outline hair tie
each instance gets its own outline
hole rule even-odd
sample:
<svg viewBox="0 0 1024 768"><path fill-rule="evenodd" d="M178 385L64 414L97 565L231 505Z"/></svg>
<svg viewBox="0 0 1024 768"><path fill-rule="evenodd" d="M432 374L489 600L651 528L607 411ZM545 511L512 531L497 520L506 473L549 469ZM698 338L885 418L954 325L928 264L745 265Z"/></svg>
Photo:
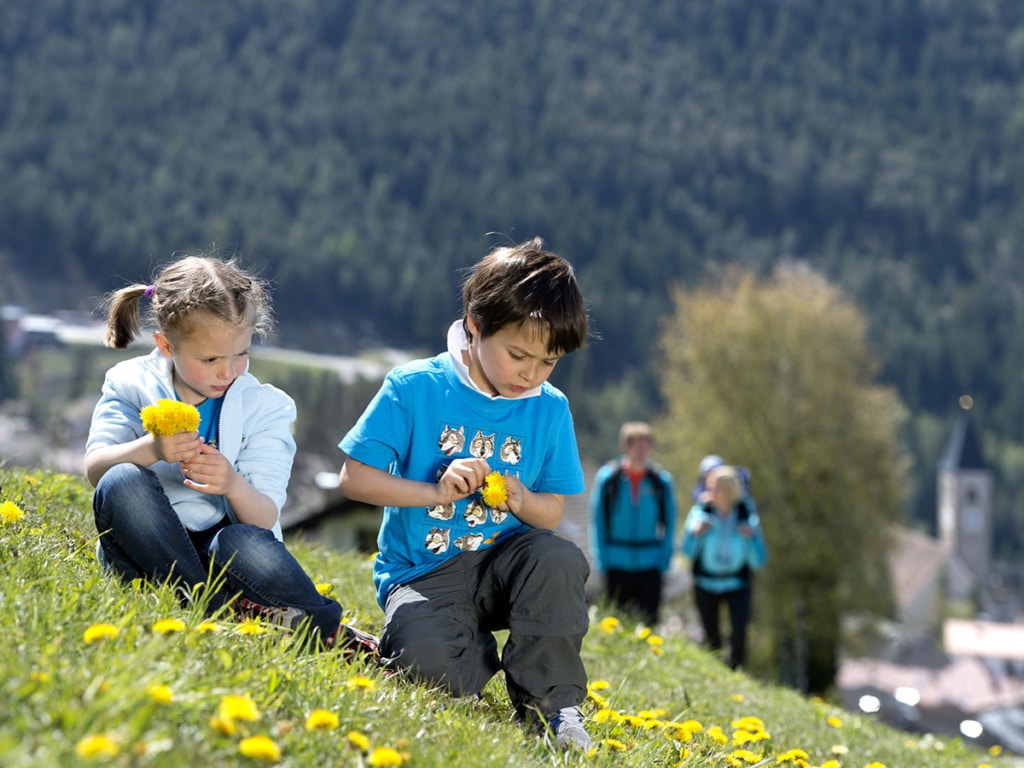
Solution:
<svg viewBox="0 0 1024 768"><path fill-rule="evenodd" d="M155 293L156 289L156 285L149 285L145 288L144 295L148 298L152 298Z"/></svg>

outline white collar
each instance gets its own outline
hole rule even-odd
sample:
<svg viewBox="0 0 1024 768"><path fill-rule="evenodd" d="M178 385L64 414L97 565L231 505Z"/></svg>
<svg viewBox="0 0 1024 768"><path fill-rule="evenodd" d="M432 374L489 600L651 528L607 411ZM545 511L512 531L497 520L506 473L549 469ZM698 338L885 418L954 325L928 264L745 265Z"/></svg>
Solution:
<svg viewBox="0 0 1024 768"><path fill-rule="evenodd" d="M455 320L448 329L447 338L447 349L455 369L461 379L467 386L491 399L518 400L530 397L535 397L541 395L541 385L525 392L517 398L510 398L500 395L494 396L480 388L471 378L468 367L463 361L463 353L468 351L469 343L462 320Z"/></svg>

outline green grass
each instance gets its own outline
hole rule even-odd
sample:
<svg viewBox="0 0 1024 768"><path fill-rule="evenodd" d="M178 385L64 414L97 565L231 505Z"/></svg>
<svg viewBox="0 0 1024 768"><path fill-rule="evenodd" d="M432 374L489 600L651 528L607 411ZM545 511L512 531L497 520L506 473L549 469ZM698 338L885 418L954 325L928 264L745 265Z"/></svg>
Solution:
<svg viewBox="0 0 1024 768"><path fill-rule="evenodd" d="M774 764L791 749L805 750L808 765L869 766L939 768L1024 765L1007 756L991 756L951 739L909 738L874 721L734 673L681 638L647 638L630 626L604 631L612 618L598 611L584 645L585 663L598 695L583 706L598 747L591 756L556 753L514 724L500 676L489 684L483 701L475 706L397 679L383 677L364 661L346 662L337 653L307 654L290 638L268 628L263 634L244 634L232 619L220 616L218 632L201 633L202 612L181 608L169 588L125 587L103 575L95 561L89 487L77 477L0 468L0 512L24 511L22 519L0 522L0 603L5 621L0 644L0 763L6 768L91 765L138 766L362 766L375 764L375 748L395 749L410 768L465 766L717 766ZM348 620L375 631L382 616L373 599L367 558L322 550L297 541L292 548L316 582L329 584L345 605ZM752 762L738 763L734 721L745 716L760 718L768 738L746 745ZM226 696L248 696L258 709L254 719L216 720ZM280 751L280 759L266 761L239 753L244 737L267 735ZM317 708L337 715L337 728L308 732L306 718ZM111 751L87 759L76 752L83 739L94 736ZM85 630L103 622L117 627L116 637L86 643ZM162 619L179 619L185 629L163 634L152 629ZM703 727L686 743L680 740L686 721L696 721ZM727 743L715 741L716 725Z"/></svg>

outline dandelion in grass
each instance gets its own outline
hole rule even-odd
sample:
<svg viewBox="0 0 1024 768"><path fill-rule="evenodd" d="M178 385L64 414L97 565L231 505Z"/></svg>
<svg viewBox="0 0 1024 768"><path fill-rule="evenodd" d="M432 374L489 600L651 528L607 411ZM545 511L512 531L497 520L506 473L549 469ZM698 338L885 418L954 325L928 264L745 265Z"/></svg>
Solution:
<svg viewBox="0 0 1024 768"><path fill-rule="evenodd" d="M374 680L368 677L360 675L357 675L347 681L346 685L349 690L362 690L371 691L375 690L376 684Z"/></svg>
<svg viewBox="0 0 1024 768"><path fill-rule="evenodd" d="M204 620L197 625L194 631L200 634L207 634L220 631L221 627L217 622L209 620Z"/></svg>
<svg viewBox="0 0 1024 768"><path fill-rule="evenodd" d="M728 738L719 726L715 725L708 728L705 732L706 736L720 745L725 746L728 742Z"/></svg>
<svg viewBox="0 0 1024 768"><path fill-rule="evenodd" d="M668 713L664 708L656 708L654 709L648 709L642 710L638 713L640 717L646 720L654 720L659 721L664 719Z"/></svg>
<svg viewBox="0 0 1024 768"><path fill-rule="evenodd" d="M621 622L617 618L609 616L602 619L598 624L598 628L603 632L608 634L612 634L618 631L622 628Z"/></svg>
<svg viewBox="0 0 1024 768"><path fill-rule="evenodd" d="M663 648L664 640L660 636L651 634L647 639L647 642L653 653L659 657L664 656L664 652Z"/></svg>
<svg viewBox="0 0 1024 768"><path fill-rule="evenodd" d="M644 625L638 625L634 633L634 639L638 641L645 641L651 636L652 630L648 627Z"/></svg>
<svg viewBox="0 0 1024 768"><path fill-rule="evenodd" d="M161 684L152 684L147 687L146 691L151 700L158 704L170 704L173 700L173 691L169 686Z"/></svg>
<svg viewBox="0 0 1024 768"><path fill-rule="evenodd" d="M165 635L179 632L183 632L186 628L185 622L177 618L167 618L156 621L152 627L152 631L157 634Z"/></svg>
<svg viewBox="0 0 1024 768"><path fill-rule="evenodd" d="M237 633L244 635L257 635L267 633L270 629L257 619L251 618L246 618L236 626Z"/></svg>
<svg viewBox="0 0 1024 768"><path fill-rule="evenodd" d="M221 700L218 709L218 715L221 719L229 721L241 720L248 721L255 721L259 719L260 712L255 702L247 695L228 695Z"/></svg>
<svg viewBox="0 0 1024 768"><path fill-rule="evenodd" d="M848 754L849 748L844 745L839 744L833 745L830 749L830 754L836 757L842 757Z"/></svg>
<svg viewBox="0 0 1024 768"><path fill-rule="evenodd" d="M392 747L382 746L374 749L369 755L367 759L367 764L376 768L384 768L397 766L401 766L404 761L402 755Z"/></svg>
<svg viewBox="0 0 1024 768"><path fill-rule="evenodd" d="M339 723L338 715L326 709L314 709L308 716L305 723L305 729L308 731L333 731L338 727Z"/></svg>
<svg viewBox="0 0 1024 768"><path fill-rule="evenodd" d="M118 628L112 624L108 623L98 623L90 626L83 632L83 641L88 644L111 639L118 637L119 632Z"/></svg>
<svg viewBox="0 0 1024 768"><path fill-rule="evenodd" d="M807 752L802 749L797 748L786 751L776 756L777 762L781 764L787 763L791 763L798 766L798 768L808 768L809 764L809 757Z"/></svg>
<svg viewBox="0 0 1024 768"><path fill-rule="evenodd" d="M257 735L242 739L239 743L239 752L244 756L263 760L269 762L278 762L281 758L281 751L277 744L270 738L264 735Z"/></svg>
<svg viewBox="0 0 1024 768"><path fill-rule="evenodd" d="M169 436L184 432L193 432L197 430L200 422L200 415L198 410L192 405L174 400L160 398L156 404L144 406L140 412L143 428L148 432L156 436Z"/></svg>
<svg viewBox="0 0 1024 768"><path fill-rule="evenodd" d="M77 756L84 759L107 758L116 756L119 752L119 746L110 736L100 734L86 736L77 742L75 750Z"/></svg>
<svg viewBox="0 0 1024 768"><path fill-rule="evenodd" d="M226 736L233 736L236 731L236 726L234 721L229 719L224 719L215 715L209 719L208 723L211 728Z"/></svg>
<svg viewBox="0 0 1024 768"><path fill-rule="evenodd" d="M830 759L821 764L821 768L841 768L841 764L838 760L834 759Z"/></svg>
<svg viewBox="0 0 1024 768"><path fill-rule="evenodd" d="M500 472L494 471L485 476L484 485L481 493L484 503L491 507L497 507L506 502L508 497L505 479Z"/></svg>
<svg viewBox="0 0 1024 768"><path fill-rule="evenodd" d="M9 501L5 501L0 504L0 520L4 523L14 523L19 522L25 516L25 512L13 502Z"/></svg>
<svg viewBox="0 0 1024 768"><path fill-rule="evenodd" d="M843 724L842 720L838 717L834 715L830 715L826 718L826 722L830 727L837 728L841 728Z"/></svg>
<svg viewBox="0 0 1024 768"><path fill-rule="evenodd" d="M624 752L629 750L626 744L614 738L605 738L600 741L600 744L604 747L614 752Z"/></svg>
<svg viewBox="0 0 1024 768"><path fill-rule="evenodd" d="M595 713L592 719L596 722L602 724L606 723L619 724L623 721L623 716L615 710L608 708L602 708Z"/></svg>
<svg viewBox="0 0 1024 768"><path fill-rule="evenodd" d="M698 721L690 719L682 723L672 722L666 724L666 728L671 731L675 739L684 743L689 743L694 735L703 730L703 725Z"/></svg>
<svg viewBox="0 0 1024 768"><path fill-rule="evenodd" d="M595 680L588 683L589 690L594 691L603 691L607 690L611 688L611 682L604 680Z"/></svg>
<svg viewBox="0 0 1024 768"><path fill-rule="evenodd" d="M50 674L44 671L32 670L28 676L29 681L41 684L49 682L50 678Z"/></svg>
<svg viewBox="0 0 1024 768"><path fill-rule="evenodd" d="M366 751L369 747L369 739L362 733L355 731L350 731L347 735L347 739L350 745L361 751Z"/></svg>
<svg viewBox="0 0 1024 768"><path fill-rule="evenodd" d="M990 746L987 753L991 756L998 756L1002 754L1003 750L1002 746L998 744L993 744L995 745Z"/></svg>
<svg viewBox="0 0 1024 768"><path fill-rule="evenodd" d="M329 583L318 583L315 585L319 594L323 596L327 596L333 592L334 586Z"/></svg>
<svg viewBox="0 0 1024 768"><path fill-rule="evenodd" d="M725 757L726 762L729 768L744 768L744 766L755 764L761 760L761 755L745 749L737 749Z"/></svg>
<svg viewBox="0 0 1024 768"><path fill-rule="evenodd" d="M874 761L865 766L865 768L886 768L885 764L877 761Z"/></svg>
<svg viewBox="0 0 1024 768"><path fill-rule="evenodd" d="M30 485L34 487L38 484L38 480L35 476L31 475L25 475L24 478L26 482Z"/></svg>

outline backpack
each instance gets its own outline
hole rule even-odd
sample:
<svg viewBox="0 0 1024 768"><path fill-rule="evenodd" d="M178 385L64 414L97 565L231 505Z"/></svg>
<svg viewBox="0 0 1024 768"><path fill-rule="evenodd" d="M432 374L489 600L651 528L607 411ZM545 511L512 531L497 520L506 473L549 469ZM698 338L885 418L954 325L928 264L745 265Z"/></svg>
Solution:
<svg viewBox="0 0 1024 768"><path fill-rule="evenodd" d="M753 576L753 571L747 563L740 570L734 573L718 574L713 575L717 578L737 577L749 580ZM750 515L750 511L745 499L740 499L737 506L737 521L741 523L749 519ZM703 552L692 560L692 570L694 577L705 575L710 575L704 568L701 561ZM702 505L703 511L707 514L718 514L713 509L710 503L706 502Z"/></svg>
<svg viewBox="0 0 1024 768"><path fill-rule="evenodd" d="M619 489L624 467L617 459L609 463L615 465L602 488L602 501L605 529L608 533L607 544L631 547L642 547L658 545L662 544L667 528L668 514L666 485L660 474L660 467L647 466L645 478L650 480L659 503L659 518L657 538L649 540L624 540L612 538L611 514Z"/></svg>

